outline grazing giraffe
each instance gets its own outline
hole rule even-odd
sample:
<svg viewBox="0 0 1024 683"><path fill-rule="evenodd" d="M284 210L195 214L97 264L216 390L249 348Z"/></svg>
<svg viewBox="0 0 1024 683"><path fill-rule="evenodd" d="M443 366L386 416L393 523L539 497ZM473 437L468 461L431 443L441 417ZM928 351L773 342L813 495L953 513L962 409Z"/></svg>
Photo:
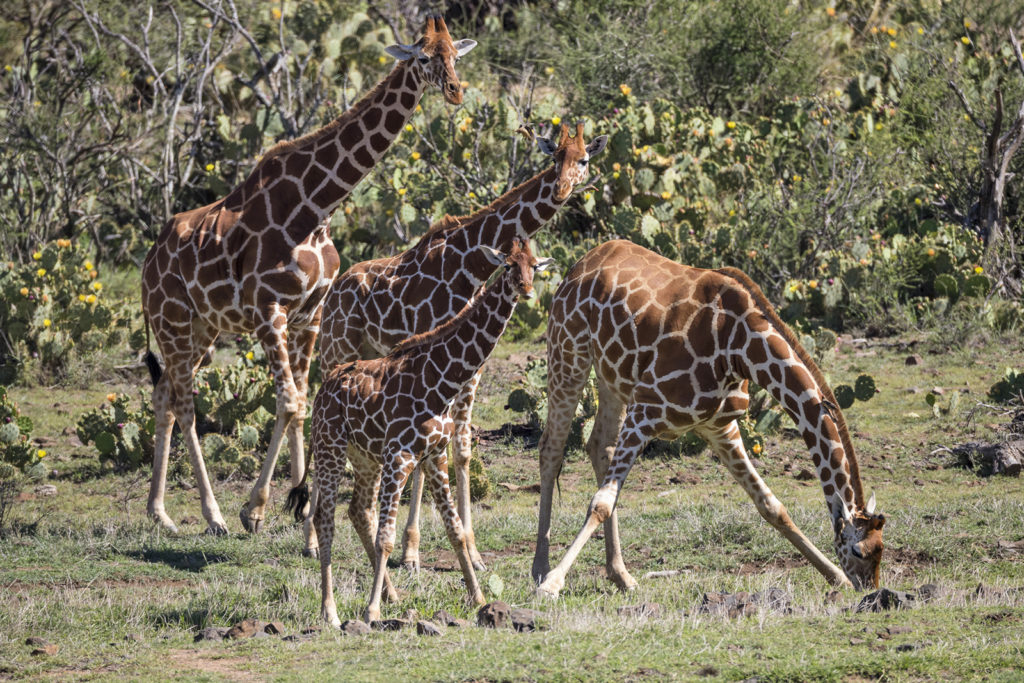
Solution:
<svg viewBox="0 0 1024 683"><path fill-rule="evenodd" d="M576 187L588 178L590 158L604 150L608 136L599 136L584 144L582 123L577 124L575 137L570 137L568 126L562 124L560 141L537 139L541 150L553 156L554 164L470 216L443 218L412 248L395 256L356 264L337 278L326 295L321 333L321 364L324 368L357 359L364 344L378 354L385 354L406 337L432 329L459 311L496 268L478 249L481 244L507 252L514 239L528 239L550 220ZM455 422L454 461L458 507L474 566L478 571L485 568L474 541L469 494L469 462L471 455L470 419L475 392L480 378L478 373L466 386L452 410ZM414 476L410 510L403 538L403 564L418 569L419 515L422 479L418 470ZM312 525L308 525L304 554L314 554L317 544Z"/></svg>
<svg viewBox="0 0 1024 683"><path fill-rule="evenodd" d="M651 438L671 439L691 430L707 440L716 455L753 500L761 516L780 532L834 585L877 586L885 517L874 512L874 496L865 504L856 458L843 415L817 366L772 308L758 286L737 269L706 270L683 266L627 241L610 241L593 249L574 265L554 294L548 328L548 422L540 442L541 495L536 552L532 568L541 593L557 597L573 560L600 523L605 525L607 576L623 590L636 587L622 560L615 508L619 492L633 464ZM748 407L748 380L767 388L796 423L811 453L833 522L836 548L842 569L837 568L802 533L753 467L745 451L736 421ZM562 463L565 440L582 390L592 365L598 378L599 408L587 448L600 489L591 501L583 527L558 565L549 571L548 557L552 491Z"/></svg>
<svg viewBox="0 0 1024 683"><path fill-rule="evenodd" d="M380 159L406 123L428 85L439 87L448 103L462 103L461 83L453 67L456 60L477 44L471 40L453 41L440 17L430 17L421 40L411 46L390 45L386 51L399 60L389 75L341 116L314 133L272 147L248 177L226 197L209 205L176 215L167 222L147 256L142 271L143 307L167 367L163 374L153 353L146 354L155 385L153 403L156 419L154 464L147 513L169 530L177 530L164 507L166 473L173 421L181 426L198 480L203 515L212 533L228 532L212 491L195 430L193 379L201 359L221 332L254 333L265 350L275 382L277 397L275 426L261 473L240 516L244 528L256 532L261 527L275 463L286 431L290 449L292 482L297 484L303 469L303 430L309 362L319 326L322 300L341 262L328 232L329 218L342 201Z"/></svg>
<svg viewBox="0 0 1024 683"><path fill-rule="evenodd" d="M314 400L310 460L316 463L313 521L319 541L322 588L322 617L334 626L340 626L333 595L331 552L338 487L347 457L353 466L355 482L348 513L374 568L374 578L365 620L379 620L382 591L391 602L398 598L387 574L387 560L394 546L397 505L406 479L418 463L425 468L450 541L458 557L471 602L483 604L483 594L475 576L460 518L452 499L448 481L446 447L454 432L452 405L467 383L472 381L502 335L520 296L532 297L534 273L549 266L551 259L535 260L528 243L514 243L508 256L485 245L475 250L494 267L504 264L505 271L496 281L471 300L455 317L426 333L408 338L384 358L355 361L332 367ZM289 503L300 520L308 495L304 481L289 494ZM380 491L379 523L374 521L373 506Z"/></svg>

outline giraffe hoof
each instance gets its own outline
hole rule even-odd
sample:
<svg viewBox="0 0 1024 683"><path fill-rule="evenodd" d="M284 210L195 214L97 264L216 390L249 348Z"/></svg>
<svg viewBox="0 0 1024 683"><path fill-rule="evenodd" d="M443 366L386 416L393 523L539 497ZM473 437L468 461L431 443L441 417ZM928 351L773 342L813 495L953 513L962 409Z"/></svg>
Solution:
<svg viewBox="0 0 1024 683"><path fill-rule="evenodd" d="M472 561L472 566L475 571L486 571L487 568L483 561L479 559Z"/></svg>
<svg viewBox="0 0 1024 683"><path fill-rule="evenodd" d="M240 511L239 516L242 525L245 531L249 533L259 533L263 526L263 518L254 516L250 514L248 506L244 506Z"/></svg>
<svg viewBox="0 0 1024 683"><path fill-rule="evenodd" d="M305 548L302 552L302 556L305 557L316 559L319 557L319 552L317 548Z"/></svg>
<svg viewBox="0 0 1024 683"><path fill-rule="evenodd" d="M223 522L218 523L210 523L205 533L212 536L225 536L229 534L229 530Z"/></svg>

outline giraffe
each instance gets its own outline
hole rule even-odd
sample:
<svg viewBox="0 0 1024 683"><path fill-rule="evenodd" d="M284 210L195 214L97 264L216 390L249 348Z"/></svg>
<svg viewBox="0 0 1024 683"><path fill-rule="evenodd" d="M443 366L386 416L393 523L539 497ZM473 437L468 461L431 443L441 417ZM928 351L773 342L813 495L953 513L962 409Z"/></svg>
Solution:
<svg viewBox="0 0 1024 683"><path fill-rule="evenodd" d="M336 279L325 298L324 316L321 331L321 363L323 368L357 359L363 344L382 356L408 336L428 331L459 311L496 268L476 249L484 244L507 252L515 238L528 239L550 220L576 187L588 179L590 158L604 150L608 136L596 136L588 145L583 140L583 124L578 122L574 138L565 124L561 125L559 141L537 138L541 151L553 156L553 165L473 214L461 217L445 216L414 247L395 256L356 264ZM453 451L458 507L474 568L486 569L475 544L469 495L469 462L471 455L470 419L475 392L480 377L478 372L457 399L453 411L455 430ZM423 481L417 469L403 541L403 564L418 569L419 509ZM304 554L315 555L317 544L312 525L308 525Z"/></svg>
<svg viewBox="0 0 1024 683"><path fill-rule="evenodd" d="M477 44L471 40L452 41L442 18L430 17L422 37L413 45L392 45L385 50L399 61L388 76L343 114L316 132L272 147L244 182L225 197L209 205L175 215L164 226L142 265L143 309L167 367L164 373L152 351L146 354L154 385L153 405L156 418L154 464L147 510L149 515L168 530L177 531L164 506L165 482L172 427L176 419L184 436L198 482L203 515L212 534L228 532L212 490L195 429L192 382L201 359L221 332L255 334L263 346L274 378L277 397L275 426L258 480L239 516L246 531L260 531L269 494L269 483L284 436L288 437L293 484L301 477L304 458L302 437L309 363L320 321L322 300L341 263L327 229L333 211L384 154L413 113L427 85L439 88L449 103L461 104L462 90L454 62Z"/></svg>
<svg viewBox="0 0 1024 683"><path fill-rule="evenodd" d="M448 482L446 447L454 432L452 405L466 383L474 379L504 331L520 296L533 297L533 275L549 266L552 259L536 260L527 242L515 242L508 255L483 244L475 250L494 267L504 264L505 272L466 305L455 317L430 331L404 340L384 358L354 361L332 367L314 400L310 461L316 460L316 487L313 519L319 541L322 589L322 617L335 627L340 626L333 595L331 552L339 480L347 457L353 468L355 483L348 514L374 567L374 578L365 620L379 620L382 591L391 600L398 598L387 574L387 560L394 546L397 503L406 479L418 462L425 469L450 542L458 557L471 603L483 604L483 594L475 576L460 518L452 499ZM289 493L289 503L300 520L308 496L304 482ZM374 523L373 506L380 492L379 522Z"/></svg>
<svg viewBox="0 0 1024 683"><path fill-rule="evenodd" d="M636 586L622 559L614 504L632 465L651 438L674 438L691 429L702 437L752 499L762 517L794 545L832 584L877 588L885 517L876 513L874 496L865 504L857 462L843 415L818 368L754 283L737 269L704 270L681 265L627 241L615 240L594 248L572 267L554 295L548 327L548 421L539 445L541 494L536 551L532 567L540 595L558 596L573 560L600 523L605 528L607 576L624 591ZM811 453L833 523L835 545L842 570L833 565L797 527L754 468L745 451L736 420L747 410L749 380L767 388L797 425ZM583 526L559 564L549 572L548 558L552 490L561 467L566 436L591 365L598 379L598 413L586 447L600 488L592 498Z"/></svg>

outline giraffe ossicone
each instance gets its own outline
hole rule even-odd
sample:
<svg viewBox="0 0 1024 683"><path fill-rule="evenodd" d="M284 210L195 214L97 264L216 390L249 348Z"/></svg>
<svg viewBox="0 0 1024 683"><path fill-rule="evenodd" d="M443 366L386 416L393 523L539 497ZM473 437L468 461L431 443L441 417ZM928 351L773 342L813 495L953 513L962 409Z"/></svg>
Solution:
<svg viewBox="0 0 1024 683"><path fill-rule="evenodd" d="M472 41L453 41L441 17L431 16L419 41L402 49L409 54L377 86L336 119L316 131L295 140L278 143L266 153L246 179L222 200L176 215L166 222L142 266L143 311L162 355L164 370L150 350L146 359L154 381L155 443L154 462L147 512L168 530L177 531L165 508L165 484L173 423L179 422L198 482L203 515L212 533L228 532L213 492L196 433L192 382L202 358L221 332L254 334L262 344L273 374L277 396L274 428L258 480L239 516L246 531L259 531L270 492L270 481L283 441L288 438L292 482L297 485L304 467L303 424L305 416L308 369L321 318L322 300L341 263L328 233L329 218L344 199L381 158L412 115L427 86L439 87L448 103L462 103L462 88L454 62L476 44Z"/></svg>
<svg viewBox="0 0 1024 683"><path fill-rule="evenodd" d="M431 330L456 314L492 274L497 266L487 261L477 247L485 245L507 252L515 239L529 239L551 218L575 189L590 179L590 159L604 151L608 136L597 136L588 143L584 139L584 124L579 122L573 137L567 124L560 127L557 138L537 140L541 151L552 156L554 164L469 216L442 218L411 248L395 256L356 264L336 278L325 298L323 322L321 329L321 366L325 368L358 359L364 346L383 356L405 338ZM452 443L458 507L475 569L486 568L476 547L469 493L469 464L471 456L471 414L479 373L456 399L452 412L456 430ZM418 470L413 479L410 511L404 533L402 564L418 569L419 512L423 481ZM318 545L312 525L308 525L304 554L315 554Z"/></svg>
<svg viewBox="0 0 1024 683"><path fill-rule="evenodd" d="M707 441L725 467L751 497L762 517L783 535L833 584L877 588L885 517L875 512L874 496L865 504L857 462L844 418L819 369L758 288L746 275L737 269L704 270L681 265L630 242L614 240L594 248L569 270L553 297L548 327L548 421L539 444L541 491L536 550L531 572L542 595L558 596L572 562L598 526L604 524L607 576L623 590L636 586L622 559L616 510L617 497L632 466L651 438L673 438L692 430ZM750 380L767 389L796 423L811 454L833 522L834 542L841 568L830 562L798 528L755 469L744 448L736 420L746 412ZM599 487L590 504L585 522L558 565L548 570L552 496L572 418L592 367L598 380L598 414L586 446Z"/></svg>
<svg viewBox="0 0 1024 683"><path fill-rule="evenodd" d="M381 599L398 599L387 571L387 560L394 547L398 501L407 477L418 464L425 469L450 542L459 560L470 603L483 604L483 593L475 575L460 517L450 494L446 448L453 434L452 402L476 376L501 336L520 296L532 296L534 273L547 267L551 259L537 261L527 244L514 244L508 255L482 244L476 250L489 264L506 267L497 280L472 299L456 316L428 332L410 337L381 359L351 361L331 368L313 402L310 465L315 467L312 520L318 539L322 589L321 617L334 626L340 626L333 594L331 555L338 488L346 460L352 464L355 482L348 514L375 571L365 618L369 621L379 619ZM300 520L308 498L304 474L302 483L291 491L287 501ZM379 520L374 518L373 507L380 496Z"/></svg>

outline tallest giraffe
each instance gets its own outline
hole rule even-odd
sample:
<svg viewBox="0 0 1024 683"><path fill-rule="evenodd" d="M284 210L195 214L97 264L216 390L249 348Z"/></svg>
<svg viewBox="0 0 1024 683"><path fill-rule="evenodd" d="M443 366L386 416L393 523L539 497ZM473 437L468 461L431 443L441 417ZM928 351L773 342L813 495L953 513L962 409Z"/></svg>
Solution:
<svg viewBox="0 0 1024 683"><path fill-rule="evenodd" d="M447 102L460 105L463 91L454 63L477 44L472 40L453 41L442 18L429 17L422 38L412 45L392 45L386 51L399 61L389 75L341 116L314 133L272 147L245 181L224 198L206 206L175 215L165 225L146 258L142 271L143 308L167 368L161 373L154 357L147 358L154 375L155 453L147 513L167 529L177 529L164 508L165 485L172 427L178 421L198 480L202 512L212 534L228 531L210 485L195 428L193 380L201 359L221 332L254 334L263 346L274 378L277 397L275 427L258 480L239 516L247 531L259 531L269 496L269 483L285 434L289 444L293 485L297 485L304 469L302 424L305 411L308 368L319 327L323 298L341 262L327 231L331 214L385 153L410 118L427 86L439 87Z"/></svg>

